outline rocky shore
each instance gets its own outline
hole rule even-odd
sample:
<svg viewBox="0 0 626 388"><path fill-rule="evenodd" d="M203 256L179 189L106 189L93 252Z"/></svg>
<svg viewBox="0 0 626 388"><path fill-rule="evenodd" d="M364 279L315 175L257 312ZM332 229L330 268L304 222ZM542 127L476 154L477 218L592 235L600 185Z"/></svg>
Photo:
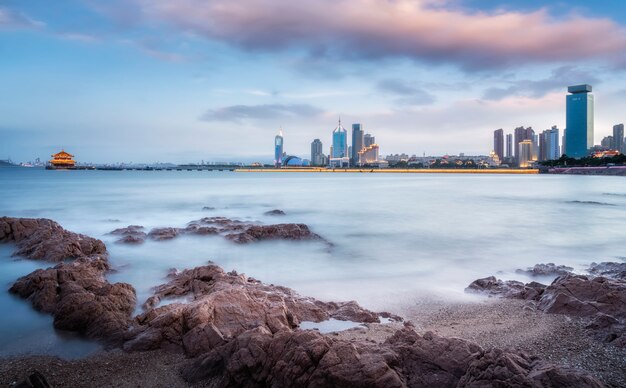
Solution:
<svg viewBox="0 0 626 388"><path fill-rule="evenodd" d="M490 386L548 387L553 386L589 387L618 386L624 382L623 320L626 316L623 274L620 265L599 265L587 276L566 273L547 286L536 283L503 282L493 278L476 280L468 290L505 298L498 302L509 307L493 309L494 303L457 308L439 304L437 308L413 308L396 314L366 310L354 302L325 302L299 295L289 288L264 283L233 271L227 272L213 263L194 268L171 270L147 301L137 301L133 286L123 283L109 283L105 274L111 270L105 245L96 239L67 231L51 220L16 219L4 217L0 219L0 242L16 243L17 255L60 263L17 279L9 291L30 302L36 310L53 315L55 327L83 334L106 344L108 350L83 360L67 361L45 356L5 358L0 367L0 383L15 387L37 370L53 386L269 386L467 387ZM137 225L112 232L130 240L173 238L182 233L217 234L237 243L274 239L304 240L321 238L303 224L260 225L211 216L188 224L185 228L167 228L146 232ZM603 365L615 366L616 372L589 369L593 364L576 364L563 357L553 357L536 347L523 348L522 343L540 343L564 322L547 318L548 325L528 325L529 316L541 323L543 317L570 317L571 322L588 324L591 335L581 339L608 351ZM354 322L358 327L337 334L300 329L301 322L324 322L331 319ZM526 328L515 333L489 329L489 325L512 329ZM578 331L560 333L572 344ZM506 310L511 315L498 326L497 316ZM135 304L141 303L145 311L133 317ZM515 340L526 332L525 340ZM466 316L454 315L465 310ZM583 352L575 349L566 354Z"/></svg>

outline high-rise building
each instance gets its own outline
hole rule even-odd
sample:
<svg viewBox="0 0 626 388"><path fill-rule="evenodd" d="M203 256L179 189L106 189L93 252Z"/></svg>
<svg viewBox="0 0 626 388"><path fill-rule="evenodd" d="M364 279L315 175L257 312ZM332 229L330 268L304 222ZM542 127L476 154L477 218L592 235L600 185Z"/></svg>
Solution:
<svg viewBox="0 0 626 388"><path fill-rule="evenodd" d="M513 157L513 135L511 134L507 134L506 137L506 157L510 159L511 158Z"/></svg>
<svg viewBox="0 0 626 388"><path fill-rule="evenodd" d="M324 161L323 147L322 142L318 139L314 139L314 140L311 144L311 164L317 166L321 166L325 164Z"/></svg>
<svg viewBox="0 0 626 388"><path fill-rule="evenodd" d="M494 144L493 149L496 154L499 158L499 160L503 160L504 156L504 136L503 129L498 129L494 131Z"/></svg>
<svg viewBox="0 0 626 388"><path fill-rule="evenodd" d="M625 141L624 134L624 124L617 124L613 126L613 137L614 145L612 148L623 153L626 153Z"/></svg>
<svg viewBox="0 0 626 388"><path fill-rule="evenodd" d="M364 142L363 146L366 147L371 146L369 145L375 144L375 137L370 134L365 134L364 137Z"/></svg>
<svg viewBox="0 0 626 388"><path fill-rule="evenodd" d="M359 159L359 152L364 146L364 133L361 124L355 122L352 126L352 143L350 155L352 164L354 165L358 163Z"/></svg>
<svg viewBox="0 0 626 388"><path fill-rule="evenodd" d="M379 147L376 143L362 149L358 154L358 165L370 164L378 162L379 156Z"/></svg>
<svg viewBox="0 0 626 388"><path fill-rule="evenodd" d="M274 164L277 168L282 166L282 161L284 153L283 150L283 132L282 127L281 127L278 134L275 137L275 153Z"/></svg>
<svg viewBox="0 0 626 388"><path fill-rule="evenodd" d="M614 140L613 136L605 136L601 141L601 147L604 149L608 150L613 149L614 141Z"/></svg>
<svg viewBox="0 0 626 388"><path fill-rule="evenodd" d="M593 146L594 136L594 97L591 93L592 87L586 84L567 87L570 94L566 96L566 126L567 130L566 147L568 156L578 158L587 156L589 149Z"/></svg>
<svg viewBox="0 0 626 388"><path fill-rule="evenodd" d="M565 128L563 132L563 134L561 144L561 155L567 155L566 143L567 135L567 128Z"/></svg>
<svg viewBox="0 0 626 388"><path fill-rule="evenodd" d="M523 126L515 128L514 133L514 143L513 145L515 153L515 160L518 165L520 164L520 157L519 152L520 148L519 145L522 141L527 140L531 140L531 154L536 154L537 152L535 151L536 145L535 135L534 131L531 127L525 128Z"/></svg>
<svg viewBox="0 0 626 388"><path fill-rule="evenodd" d="M333 141L332 153L331 158L344 158L349 157L348 153L347 132L345 128L341 124L340 118L338 125L333 131L332 137Z"/></svg>
<svg viewBox="0 0 626 388"><path fill-rule="evenodd" d="M525 168L530 166L530 164L533 160L533 149L534 145L532 140L527 139L522 141L518 145L518 164L520 168Z"/></svg>
<svg viewBox="0 0 626 388"><path fill-rule="evenodd" d="M539 149L538 160L542 161L551 160L555 160L560 158L559 134L559 130L556 126L552 126L552 128L544 131L539 135Z"/></svg>
<svg viewBox="0 0 626 388"><path fill-rule="evenodd" d="M538 134L538 159L539 161L543 161L548 160L547 155L546 133L547 131Z"/></svg>

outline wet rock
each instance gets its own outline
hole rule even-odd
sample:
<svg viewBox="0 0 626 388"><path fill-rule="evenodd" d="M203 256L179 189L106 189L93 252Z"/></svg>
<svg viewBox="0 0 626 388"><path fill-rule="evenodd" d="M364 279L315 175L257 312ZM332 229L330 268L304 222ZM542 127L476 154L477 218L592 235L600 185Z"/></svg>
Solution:
<svg viewBox="0 0 626 388"><path fill-rule="evenodd" d="M356 302L328 303L301 296L289 288L265 284L235 272L226 273L218 266L211 264L169 275L169 282L155 288L154 294L144 305L146 312L136 317L136 323L130 334L130 339L123 347L128 350L139 350L174 347L182 347L188 355L194 356L206 351L224 341L235 337L247 330L258 327L262 327L273 333L285 330L290 331L298 327L300 321L309 321L320 322L331 318L361 322L379 322L378 315L362 308ZM162 299L186 296L190 301L183 304L177 303L156 307Z"/></svg>
<svg viewBox="0 0 626 388"><path fill-rule="evenodd" d="M466 292L480 293L489 296L493 296L516 299L531 300L537 300L542 294L546 286L540 283L532 282L525 284L521 282L511 280L503 281L492 276L486 278L478 279L473 282L466 288Z"/></svg>
<svg viewBox="0 0 626 388"><path fill-rule="evenodd" d="M148 233L148 237L154 240L159 241L168 240L172 239L176 237L180 234L181 230L177 228L167 227L161 228L154 228Z"/></svg>
<svg viewBox="0 0 626 388"><path fill-rule="evenodd" d="M212 211L216 209L215 207L205 206L201 209L204 211Z"/></svg>
<svg viewBox="0 0 626 388"><path fill-rule="evenodd" d="M590 266L588 270L589 273L595 276L601 276L626 280L626 263L605 262L599 263L593 262Z"/></svg>
<svg viewBox="0 0 626 388"><path fill-rule="evenodd" d="M574 268L568 266L562 265L556 265L553 263L548 263L546 264L536 264L534 267L528 268L525 270L517 269L516 272L517 273L525 274L531 276L560 276L564 275L571 274Z"/></svg>
<svg viewBox="0 0 626 388"><path fill-rule="evenodd" d="M144 242L147 236L147 235L144 231L144 227L137 225L129 225L128 227L115 229L108 234L119 236L121 237L115 242L121 243L134 244L140 244Z"/></svg>
<svg viewBox="0 0 626 388"><path fill-rule="evenodd" d="M36 310L53 314L55 328L78 332L92 338L114 341L122 338L131 321L131 315L136 302L135 290L131 285L124 283L111 284L103 277L109 267L106 257L100 256L80 257L73 262L59 264L52 268L37 270L17 280L10 289L10 292L30 301Z"/></svg>
<svg viewBox="0 0 626 388"><path fill-rule="evenodd" d="M274 240L278 239L287 240L323 240L320 236L314 233L304 224L276 224L272 225L251 225L244 230L237 233L227 234L226 238L237 243L242 244L265 240Z"/></svg>
<svg viewBox="0 0 626 388"><path fill-rule="evenodd" d="M268 211L264 213L265 215L276 216L282 216L287 214L283 211L279 209L274 209L269 211Z"/></svg>
<svg viewBox="0 0 626 388"><path fill-rule="evenodd" d="M409 327L399 330L383 344L373 344L362 341L339 340L313 331L284 331L273 333L264 328L260 327L245 332L220 346L215 347L184 368L182 373L187 382L194 383L208 379L217 387L238 386L245 387L268 386L295 387L305 386L320 387L446 387L499 386L522 387L555 386L600 387L603 385L585 373L548 364L520 353L510 353L499 350L485 351L477 345L465 340L441 337L429 332L421 336Z"/></svg>
<svg viewBox="0 0 626 388"><path fill-rule="evenodd" d="M0 242L14 242L18 248L14 254L32 259L44 260L54 262L58 262L68 259L73 259L96 254L106 254L106 247L102 241L88 236L71 232L64 229L57 223L48 219L36 219L0 217Z"/></svg>
<svg viewBox="0 0 626 388"><path fill-rule="evenodd" d="M209 226L204 226L200 224L192 222L184 229L184 233L188 234L201 235L214 235L219 234L219 229L215 227Z"/></svg>

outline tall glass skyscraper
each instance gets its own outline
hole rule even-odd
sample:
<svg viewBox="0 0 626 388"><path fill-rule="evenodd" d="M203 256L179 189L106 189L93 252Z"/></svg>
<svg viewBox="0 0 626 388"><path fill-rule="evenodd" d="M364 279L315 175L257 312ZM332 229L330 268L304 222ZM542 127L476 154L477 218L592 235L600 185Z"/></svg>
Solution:
<svg viewBox="0 0 626 388"><path fill-rule="evenodd" d="M624 145L624 124L618 124L613 126L613 140L614 144L613 149L617 150L623 153L625 153L626 152L626 148Z"/></svg>
<svg viewBox="0 0 626 388"><path fill-rule="evenodd" d="M314 140L311 144L311 163L312 165L319 166L323 164L323 159L324 159L322 142L318 139L314 139Z"/></svg>
<svg viewBox="0 0 626 388"><path fill-rule="evenodd" d="M364 147L364 133L362 129L361 124L357 123L352 124L352 140L351 157L351 161L353 165L357 164L359 160L359 153Z"/></svg>
<svg viewBox="0 0 626 388"><path fill-rule="evenodd" d="M504 158L504 136L503 129L499 129L494 131L494 146L493 150L498 156L501 162Z"/></svg>
<svg viewBox="0 0 626 388"><path fill-rule="evenodd" d="M331 158L344 158L349 157L348 152L347 134L347 130L341 125L341 120L339 120L338 126L334 130L332 135L333 143L332 153Z"/></svg>
<svg viewBox="0 0 626 388"><path fill-rule="evenodd" d="M279 132L275 137L275 153L274 164L277 168L278 167L282 166L282 162L284 152L283 151L283 131L281 127L279 131Z"/></svg>
<svg viewBox="0 0 626 388"><path fill-rule="evenodd" d="M567 132L565 149L566 148L568 157L582 158L588 155L588 150L593 146L594 136L594 99L591 86L586 84L567 87L570 94L566 96L566 124Z"/></svg>

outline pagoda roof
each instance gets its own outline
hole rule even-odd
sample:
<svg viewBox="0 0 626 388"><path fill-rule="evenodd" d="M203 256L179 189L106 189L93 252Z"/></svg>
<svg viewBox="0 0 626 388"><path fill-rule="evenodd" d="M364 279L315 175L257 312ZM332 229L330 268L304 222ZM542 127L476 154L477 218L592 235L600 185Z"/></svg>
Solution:
<svg viewBox="0 0 626 388"><path fill-rule="evenodd" d="M56 154L54 154L51 156L55 158L66 157L73 157L75 156L68 153L63 150L62 151Z"/></svg>

